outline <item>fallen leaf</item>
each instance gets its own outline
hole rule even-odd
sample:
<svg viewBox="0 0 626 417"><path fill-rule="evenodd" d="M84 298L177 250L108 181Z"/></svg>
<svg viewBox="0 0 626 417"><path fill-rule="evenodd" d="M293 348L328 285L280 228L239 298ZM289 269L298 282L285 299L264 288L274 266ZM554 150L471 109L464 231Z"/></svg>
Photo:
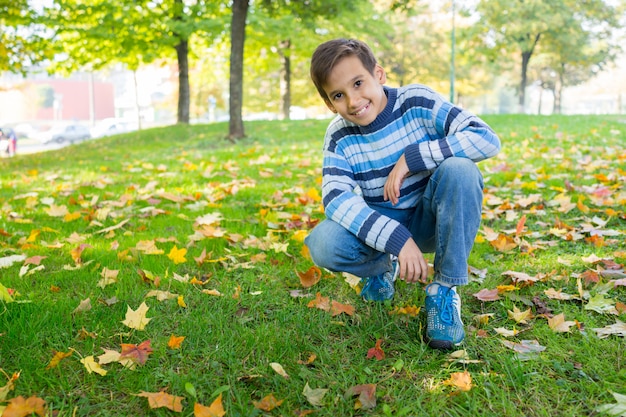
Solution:
<svg viewBox="0 0 626 417"><path fill-rule="evenodd" d="M194 403L194 417L223 417L226 413L223 406L222 401L222 396L221 392L218 396L209 407L207 407L198 403Z"/></svg>
<svg viewBox="0 0 626 417"><path fill-rule="evenodd" d="M606 413L615 416L622 416L622 417L626 415L626 395L624 395L613 392L612 394L617 402L613 404L606 404L598 406L595 410L601 413Z"/></svg>
<svg viewBox="0 0 626 417"><path fill-rule="evenodd" d="M316 292L316 298L315 300L311 300L307 305L307 307L312 308L317 308L326 311L330 311L330 301L328 297L323 297L320 292Z"/></svg>
<svg viewBox="0 0 626 417"><path fill-rule="evenodd" d="M384 351L382 350L381 345L383 340L382 339L378 339L375 344L375 347L370 348L367 353L367 359L373 358L373 357L380 361L380 360L384 359L385 355Z"/></svg>
<svg viewBox="0 0 626 417"><path fill-rule="evenodd" d="M316 284L321 278L321 270L315 266L311 266L307 271L303 273L296 271L296 273L300 279L301 285L305 288L309 288Z"/></svg>
<svg viewBox="0 0 626 417"><path fill-rule="evenodd" d="M149 406L153 409L165 407L166 408L176 412L182 412L183 408L182 405L182 401L184 397L175 396L168 394L163 391L157 393L153 393L142 391L138 394L133 394L140 397L144 397L148 398Z"/></svg>
<svg viewBox="0 0 626 417"><path fill-rule="evenodd" d="M338 315L342 313L344 313L350 316L354 315L355 310L354 306L349 305L340 303L333 300L331 304L330 312L333 317Z"/></svg>
<svg viewBox="0 0 626 417"><path fill-rule="evenodd" d="M470 391L472 387L472 379L471 374L467 371L462 372L458 372L452 373L449 379L444 381L444 385L452 386L457 388L462 391Z"/></svg>
<svg viewBox="0 0 626 417"><path fill-rule="evenodd" d="M616 324L606 326L602 328L593 328L599 338L605 338L611 335L615 335L623 337L626 337L626 323L616 319Z"/></svg>
<svg viewBox="0 0 626 417"><path fill-rule="evenodd" d="M172 248L167 256L171 260L177 265L186 262L187 260L185 257L187 250L188 249L184 248L178 249L175 244L173 248Z"/></svg>
<svg viewBox="0 0 626 417"><path fill-rule="evenodd" d="M142 303L136 310L132 310L128 305L127 307L127 311L125 320L121 322L127 326L127 327L138 330L144 330L145 327L152 318L146 318L146 314L149 308L143 301Z"/></svg>
<svg viewBox="0 0 626 417"><path fill-rule="evenodd" d="M71 350L67 352L56 352L53 357L45 368L46 370L54 368L64 359L73 355L73 350Z"/></svg>
<svg viewBox="0 0 626 417"><path fill-rule="evenodd" d="M528 309L524 311L520 311L517 307L518 306L514 306L512 311L508 310L507 313L509 318L513 319L517 323L527 324L527 320L531 319L533 317L532 314L531 309Z"/></svg>
<svg viewBox="0 0 626 417"><path fill-rule="evenodd" d="M254 407L261 410L266 411L270 411L279 406L285 401L283 400L277 400L273 394L269 394L260 401L253 401Z"/></svg>
<svg viewBox="0 0 626 417"><path fill-rule="evenodd" d="M285 378L289 378L289 376L284 369L281 364L274 362L273 362L269 364L275 372L281 376Z"/></svg>
<svg viewBox="0 0 626 417"><path fill-rule="evenodd" d="M81 364L82 363L89 373L96 373L102 376L106 376L107 372L108 371L104 370L97 362L96 363L93 356L88 356L83 359L80 360Z"/></svg>
<svg viewBox="0 0 626 417"><path fill-rule="evenodd" d="M22 417L29 416L34 413L42 417L45 417L45 407L46 403L43 399L33 396L26 399L21 396L19 396L10 400L6 408L2 414L2 417Z"/></svg>
<svg viewBox="0 0 626 417"><path fill-rule="evenodd" d="M500 298L498 294L498 290L497 288L489 290L490 289L483 289L481 290L477 293L473 294L474 297L482 301L493 301L500 300Z"/></svg>
<svg viewBox="0 0 626 417"><path fill-rule="evenodd" d="M550 328L556 332L560 332L565 333L570 331L570 327L576 325L576 321L565 321L564 314L562 313L548 319L548 324Z"/></svg>
<svg viewBox="0 0 626 417"><path fill-rule="evenodd" d="M90 298L81 301L77 307L73 310L73 314L75 314L81 312L89 311L92 308Z"/></svg>
<svg viewBox="0 0 626 417"><path fill-rule="evenodd" d="M312 405L317 406L322 406L323 404L322 400L328 391L328 389L320 389L322 388L315 389L311 389L307 381L303 390L302 394L306 397L308 402Z"/></svg>
<svg viewBox="0 0 626 417"><path fill-rule="evenodd" d="M141 365L144 365L148 358L148 357L153 351L150 340L146 340L138 345L134 344L121 344L121 350L120 359L129 359Z"/></svg>
<svg viewBox="0 0 626 417"><path fill-rule="evenodd" d="M344 398L351 397L355 395L359 395L356 403L354 409L372 409L376 407L376 384L363 384L349 388L344 395Z"/></svg>

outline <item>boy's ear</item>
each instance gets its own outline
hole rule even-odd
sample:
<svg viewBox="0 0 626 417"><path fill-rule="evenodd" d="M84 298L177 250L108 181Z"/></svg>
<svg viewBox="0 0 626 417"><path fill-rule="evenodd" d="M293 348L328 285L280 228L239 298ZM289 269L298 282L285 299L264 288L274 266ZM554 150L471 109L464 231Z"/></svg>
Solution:
<svg viewBox="0 0 626 417"><path fill-rule="evenodd" d="M374 75L375 77L381 85L386 83L386 73L383 67L378 64L376 64L374 71Z"/></svg>

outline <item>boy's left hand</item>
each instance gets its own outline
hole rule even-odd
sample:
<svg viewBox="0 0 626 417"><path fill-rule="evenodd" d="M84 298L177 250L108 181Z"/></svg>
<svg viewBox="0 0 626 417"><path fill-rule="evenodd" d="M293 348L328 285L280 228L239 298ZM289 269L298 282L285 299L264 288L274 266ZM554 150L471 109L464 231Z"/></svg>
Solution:
<svg viewBox="0 0 626 417"><path fill-rule="evenodd" d="M410 172L409 171L404 154L399 159L389 175L384 186L384 201L391 201L393 205L397 205L400 195L400 189L403 181Z"/></svg>

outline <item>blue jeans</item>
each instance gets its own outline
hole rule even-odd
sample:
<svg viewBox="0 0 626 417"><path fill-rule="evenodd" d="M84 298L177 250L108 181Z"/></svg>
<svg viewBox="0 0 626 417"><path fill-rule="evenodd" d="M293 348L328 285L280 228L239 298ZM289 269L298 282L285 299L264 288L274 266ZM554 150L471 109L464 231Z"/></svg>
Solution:
<svg viewBox="0 0 626 417"><path fill-rule="evenodd" d="M463 285L468 283L468 258L480 225L483 193L483 181L481 173L474 162L466 158L452 157L447 159L433 172L414 209L400 209L373 207L377 211L398 221L408 228L421 251L425 253L435 253L434 261L435 279L451 285ZM360 277L367 277L381 274L391 269L390 256L368 246L349 231L330 219L326 219L314 228L305 240L315 265L337 272L347 272Z"/></svg>

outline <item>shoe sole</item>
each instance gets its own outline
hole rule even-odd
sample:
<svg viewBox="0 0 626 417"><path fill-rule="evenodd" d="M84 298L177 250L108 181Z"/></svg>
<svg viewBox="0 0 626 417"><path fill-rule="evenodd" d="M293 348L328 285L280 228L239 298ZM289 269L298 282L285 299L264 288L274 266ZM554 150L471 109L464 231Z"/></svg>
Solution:
<svg viewBox="0 0 626 417"><path fill-rule="evenodd" d="M455 344L450 341L438 340L428 340L428 346L431 348L439 350L451 350L458 346L462 344L462 341L458 343Z"/></svg>

